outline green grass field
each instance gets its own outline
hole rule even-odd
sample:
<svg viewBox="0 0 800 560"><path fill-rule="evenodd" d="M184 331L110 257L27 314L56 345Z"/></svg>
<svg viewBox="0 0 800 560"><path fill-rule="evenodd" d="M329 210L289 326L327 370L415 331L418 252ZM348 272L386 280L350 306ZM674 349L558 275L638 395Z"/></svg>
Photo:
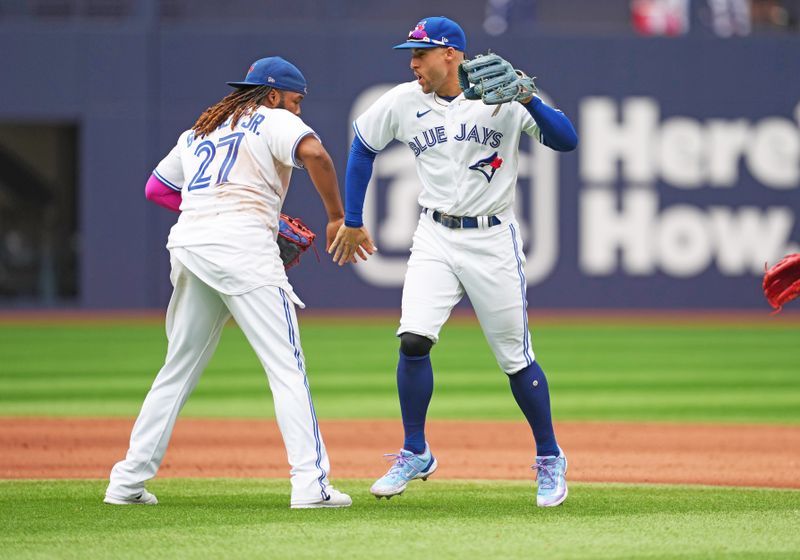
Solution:
<svg viewBox="0 0 800 560"><path fill-rule="evenodd" d="M687 324L660 326L643 323L595 325L561 323L534 328L534 349L549 378L557 420L687 421L800 423L800 380L797 351L800 346L800 324L784 323L730 326ZM166 341L162 325L156 323L127 326L111 324L0 326L0 415L135 416L155 374L163 363ZM398 347L392 321L341 321L301 320L301 334L315 405L322 418L399 418L394 374ZM431 418L520 419L506 379L497 366L478 327L470 322L447 324L433 356L436 379L435 395L430 412ZM228 327L201 382L183 412L188 417L272 417L272 406L265 376L252 350L237 327Z"/></svg>
<svg viewBox="0 0 800 560"><path fill-rule="evenodd" d="M0 519L5 530L0 535L0 548L5 558L305 558L309 559L405 557L452 558L796 558L800 547L800 492L727 488L573 484L571 498L560 508L544 510L535 507L530 498L530 484L514 482L420 482L405 496L380 502L367 495L368 481L344 481L339 486L353 494L356 504L347 510L291 510L287 508L288 482L273 480L191 480L169 479L150 484L164 502L154 507L111 507L98 502L105 485L100 482L0 482Z"/></svg>
<svg viewBox="0 0 800 560"><path fill-rule="evenodd" d="M157 507L116 508L100 503L106 481L0 481L0 557L11 558L366 558L414 554L434 558L800 558L800 492L788 490L595 484L571 484L569 500L560 508L544 510L535 507L530 482L458 482L434 479L387 503L368 496L369 481L341 480L336 485L354 496L354 506L346 511L289 511L289 480L199 479L157 479L148 486L162 501ZM607 323L553 322L534 327L534 346L551 384L556 420L600 420L800 424L800 373L797 358L800 324L788 322L724 325L689 321L662 325L620 320ZM134 416L163 359L166 343L162 324L141 322L129 325L115 321L106 323L0 324L0 416ZM397 347L393 321L301 320L302 339L317 411L321 418L400 418L394 383ZM437 380L431 418L514 419L522 418L476 324L460 321L447 325L433 357ZM197 417L272 417L272 406L264 374L239 330L227 328L219 349L183 415Z"/></svg>

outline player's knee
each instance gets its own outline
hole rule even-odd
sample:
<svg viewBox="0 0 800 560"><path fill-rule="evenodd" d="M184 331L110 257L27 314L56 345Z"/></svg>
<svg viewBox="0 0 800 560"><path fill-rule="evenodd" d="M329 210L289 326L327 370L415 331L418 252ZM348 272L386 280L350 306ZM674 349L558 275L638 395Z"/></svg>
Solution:
<svg viewBox="0 0 800 560"><path fill-rule="evenodd" d="M400 336L400 351L407 356L423 356L429 353L433 343L429 338L411 333L402 333Z"/></svg>
<svg viewBox="0 0 800 560"><path fill-rule="evenodd" d="M514 360L515 361L508 361L508 363L498 362L501 367L506 374L511 377L526 373L538 367L535 361L533 363L525 365L520 365L518 361Z"/></svg>
<svg viewBox="0 0 800 560"><path fill-rule="evenodd" d="M509 366L511 370L504 368L505 373L510 377L518 375L528 371L530 368L530 366L526 366L521 368L518 366Z"/></svg>

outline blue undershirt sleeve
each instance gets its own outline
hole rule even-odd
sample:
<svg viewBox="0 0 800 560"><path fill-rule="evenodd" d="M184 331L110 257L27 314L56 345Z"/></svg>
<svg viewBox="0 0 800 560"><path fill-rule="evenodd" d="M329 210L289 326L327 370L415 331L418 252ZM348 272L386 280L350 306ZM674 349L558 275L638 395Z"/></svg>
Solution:
<svg viewBox="0 0 800 560"><path fill-rule="evenodd" d="M363 227L363 206L367 188L372 174L374 161L377 153L367 148L356 135L353 140L347 164L345 179L345 225L349 227Z"/></svg>
<svg viewBox="0 0 800 560"><path fill-rule="evenodd" d="M547 105L539 98L534 96L532 101L523 105L534 119L540 130L542 143L557 151L571 151L576 148L578 141L577 134L572 124L563 112L558 111Z"/></svg>

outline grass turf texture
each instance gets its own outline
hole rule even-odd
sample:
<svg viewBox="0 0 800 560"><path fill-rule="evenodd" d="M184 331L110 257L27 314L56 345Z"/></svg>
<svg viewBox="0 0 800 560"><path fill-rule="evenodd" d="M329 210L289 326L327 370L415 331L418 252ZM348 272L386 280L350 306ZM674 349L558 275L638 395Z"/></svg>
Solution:
<svg viewBox="0 0 800 560"><path fill-rule="evenodd" d="M436 558L714 558L794 558L800 548L800 492L778 490L572 484L570 498L561 508L536 509L530 484L515 482L443 482L415 483L404 496L379 502L367 494L368 481L343 481L339 486L354 497L354 507L344 510L289 510L288 505L288 480L168 479L153 482L149 488L159 496L160 505L124 507L101 504L105 481L52 481L0 482L0 547L4 558L250 558L371 558L400 555Z"/></svg>
<svg viewBox="0 0 800 560"><path fill-rule="evenodd" d="M559 323L532 327L537 358L549 376L556 420L769 422L800 423L800 379L796 352L800 330L797 324L730 325L693 323L661 325L616 321L606 324ZM135 416L166 352L164 326L154 322L129 325L116 323L0 324L0 415L99 416ZM317 411L321 418L400 418L394 376L398 348L394 321L341 321L301 319L302 342ZM504 375L500 372L476 322L460 321L447 325L432 356L436 383L430 418L521 419ZM263 370L238 328L226 327L220 346L182 414L197 417L273 417L272 405Z"/></svg>

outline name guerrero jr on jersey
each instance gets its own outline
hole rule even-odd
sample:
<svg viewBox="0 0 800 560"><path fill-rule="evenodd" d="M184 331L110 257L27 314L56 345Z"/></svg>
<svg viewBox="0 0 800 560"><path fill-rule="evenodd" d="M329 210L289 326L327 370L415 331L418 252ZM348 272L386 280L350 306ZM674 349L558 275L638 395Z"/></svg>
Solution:
<svg viewBox="0 0 800 560"><path fill-rule="evenodd" d="M258 126L267 118L262 114L255 112L241 118L235 128L251 132L259 136ZM187 147L191 147L196 138L194 130L191 130L186 137L186 141ZM232 116L219 125L216 130L219 130L225 127L230 127Z"/></svg>

